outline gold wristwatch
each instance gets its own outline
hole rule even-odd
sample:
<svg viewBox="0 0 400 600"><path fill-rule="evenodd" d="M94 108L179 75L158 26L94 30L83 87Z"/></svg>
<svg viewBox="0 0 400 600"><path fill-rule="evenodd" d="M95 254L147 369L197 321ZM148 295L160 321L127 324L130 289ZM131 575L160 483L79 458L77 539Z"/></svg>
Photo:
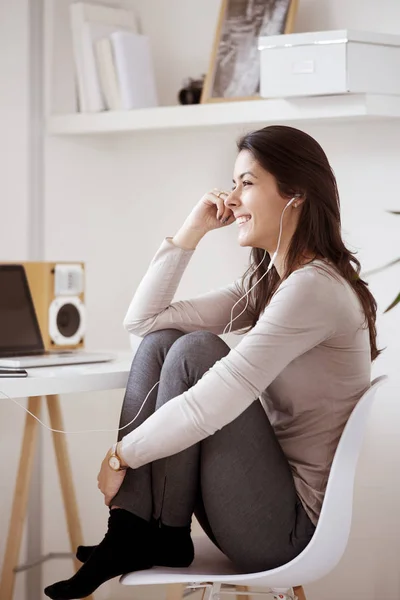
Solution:
<svg viewBox="0 0 400 600"><path fill-rule="evenodd" d="M115 471L127 470L129 468L126 466L122 466L120 457L118 456L117 451L117 443L116 443L112 446L111 453L111 454L108 460L108 463L111 469Z"/></svg>

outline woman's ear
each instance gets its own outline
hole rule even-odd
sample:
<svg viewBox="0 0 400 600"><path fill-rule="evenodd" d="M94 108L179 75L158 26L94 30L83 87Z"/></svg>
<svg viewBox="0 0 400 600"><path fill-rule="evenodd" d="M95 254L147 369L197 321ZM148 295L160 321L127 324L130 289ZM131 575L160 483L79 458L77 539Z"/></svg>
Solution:
<svg viewBox="0 0 400 600"><path fill-rule="evenodd" d="M296 199L293 204L294 208L297 208L303 204L306 198L305 194L301 193L296 193L298 194L295 194Z"/></svg>

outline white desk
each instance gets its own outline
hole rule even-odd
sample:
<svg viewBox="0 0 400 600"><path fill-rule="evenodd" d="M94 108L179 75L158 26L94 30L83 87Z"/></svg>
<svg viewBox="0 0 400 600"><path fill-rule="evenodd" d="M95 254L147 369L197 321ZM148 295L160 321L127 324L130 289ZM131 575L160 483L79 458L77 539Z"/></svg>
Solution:
<svg viewBox="0 0 400 600"><path fill-rule="evenodd" d="M54 367L28 369L28 378L0 378L0 391L12 398L19 398L33 396L43 396L68 393L79 393L89 391L97 391L111 389L117 389L125 387L134 352L119 353L110 351L117 359L109 362L76 365L69 365Z"/></svg>
<svg viewBox="0 0 400 600"><path fill-rule="evenodd" d="M51 427L60 430L64 429L58 394L87 392L114 389L125 388L132 360L135 352L115 353L116 359L110 362L93 364L29 369L27 378L0 378L0 391L12 398L29 397L28 408L33 414L38 414L42 397L46 397ZM26 413L26 418L9 529L0 582L0 600L12 600L15 580L15 569L19 557L24 521L26 513L39 424L34 418ZM52 433L72 551L76 549L83 541L65 435ZM41 590L30 590L30 598L38 599ZM0 394L0 400L9 401ZM38 539L38 553L41 546Z"/></svg>

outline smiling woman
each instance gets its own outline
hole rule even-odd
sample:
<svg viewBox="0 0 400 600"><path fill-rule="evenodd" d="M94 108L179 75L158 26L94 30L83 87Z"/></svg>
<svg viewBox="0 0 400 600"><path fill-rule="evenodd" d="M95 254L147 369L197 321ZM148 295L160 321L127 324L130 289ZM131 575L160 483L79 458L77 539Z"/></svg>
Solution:
<svg viewBox="0 0 400 600"><path fill-rule="evenodd" d="M275 178L271 173L264 169L249 150L243 149L238 155L235 166L235 176L233 180L234 188L224 202L226 207L230 208L240 228L239 243L243 246L249 246L264 249L271 255L277 250L278 242L276 226L290 197L285 197L281 195ZM283 231L278 252L274 263L279 274L283 271L283 262L287 246L297 226L299 213L295 211L288 211L284 216ZM303 201L300 196L294 207L297 208Z"/></svg>
<svg viewBox="0 0 400 600"><path fill-rule="evenodd" d="M59 582L45 589L50 598L67 600L85 597L109 578L155 565L170 567L189 566L194 554L190 531L193 513L209 537L242 572L264 571L284 564L299 555L313 537L318 522L333 457L344 426L355 405L370 386L371 362L378 354L375 328L376 302L359 275L359 263L341 240L339 202L335 179L322 147L307 134L289 127L272 126L248 134L238 142L239 151L233 172L234 188L228 193L215 189L203 195L174 237L165 238L150 264L130 304L123 324L128 331L144 338L134 356L122 409L118 444L108 451L99 471L99 486L110 509L108 531L97 547L79 548L77 557L86 562L71 580ZM241 280L184 301L173 302L174 295L199 241L210 231L230 225L237 220L239 245L251 248L251 267ZM233 350L220 337L230 322L237 333L247 333Z"/></svg>
<svg viewBox="0 0 400 600"><path fill-rule="evenodd" d="M311 136L297 129L285 126L271 126L247 134L238 143L237 167L244 170L249 169L259 176L259 182L249 176L248 185L261 188L263 200L261 214L271 220L268 224L264 218L263 240L261 232L257 231L257 238L252 237L251 244L245 239L243 245L252 245L251 264L239 287L241 292L246 274L250 275L250 286L257 282L261 283L250 297L249 311L253 316L253 326L282 281L298 268L314 259L322 259L334 267L335 272L346 280L359 298L370 333L371 356L374 360L379 354L376 344L376 302L368 288L368 284L360 277L361 266L355 255L346 248L341 236L340 201L335 177L323 149ZM283 230L283 238L275 267L267 275L268 259L254 272L254 266L259 264L263 254L262 249L276 249L277 231L276 223L284 202L296 195L300 199L293 204L294 211L288 214ZM257 203L252 194L244 193L242 188L243 202ZM275 234L271 229L271 221L275 227ZM256 191L254 197L259 197Z"/></svg>

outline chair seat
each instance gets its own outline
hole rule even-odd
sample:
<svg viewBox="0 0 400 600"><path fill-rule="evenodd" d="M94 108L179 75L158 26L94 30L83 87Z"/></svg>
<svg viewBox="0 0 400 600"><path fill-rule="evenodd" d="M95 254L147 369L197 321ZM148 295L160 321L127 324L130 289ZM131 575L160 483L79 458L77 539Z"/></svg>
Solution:
<svg viewBox="0 0 400 600"><path fill-rule="evenodd" d="M207 536L204 535L193 538L195 549L195 559L189 568L178 568L154 567L151 569L134 572L122 576L120 582L125 585L139 585L162 584L193 582L203 582L210 579L215 581L224 576L233 576L238 574L230 560L211 542Z"/></svg>
<svg viewBox="0 0 400 600"><path fill-rule="evenodd" d="M186 583L217 582L234 585L261 585L265 587L284 587L286 580L291 578L287 576L287 570L299 557L282 566L265 572L253 573L245 573L237 571L232 563L206 536L193 537L195 549L195 559L189 568L182 568L154 567L150 569L129 573L121 576L120 581L123 585L162 585L178 583ZM290 585L299 585L299 581L295 580Z"/></svg>

